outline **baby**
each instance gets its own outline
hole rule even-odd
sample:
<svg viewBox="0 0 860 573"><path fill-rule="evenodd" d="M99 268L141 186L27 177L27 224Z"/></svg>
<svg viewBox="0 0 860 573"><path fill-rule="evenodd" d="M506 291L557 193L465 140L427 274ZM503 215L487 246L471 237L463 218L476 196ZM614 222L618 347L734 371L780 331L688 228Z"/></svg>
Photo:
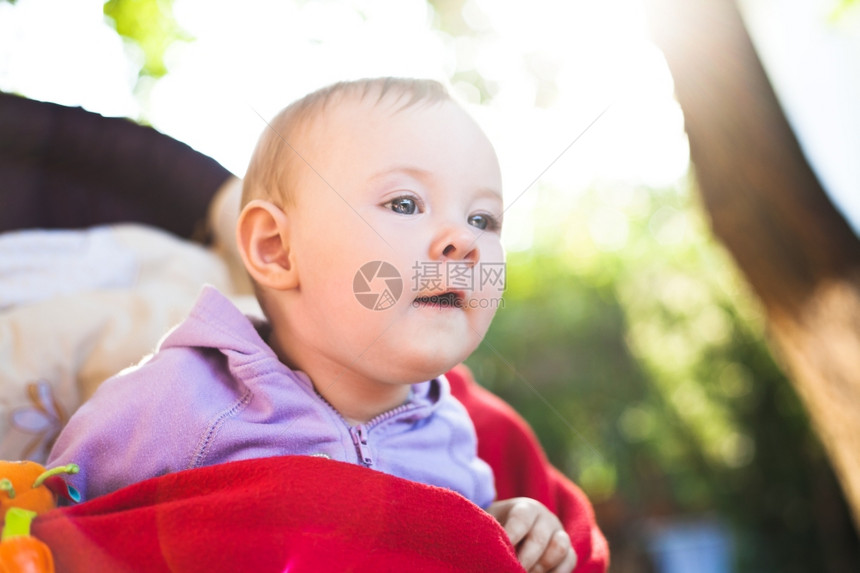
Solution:
<svg viewBox="0 0 860 573"><path fill-rule="evenodd" d="M86 500L157 475L235 460L280 455L319 455L457 491L491 513L506 530L526 570L571 572L577 559L559 520L539 502L525 498L495 501L492 471L477 455L475 432L465 408L452 396L443 374L473 353L487 331L501 295L504 255L500 239L503 209L500 169L492 146L478 126L436 81L385 78L339 83L313 93L285 108L263 133L247 170L237 231L238 247L267 321L251 321L217 291L207 286L187 319L167 335L151 358L105 382L71 419L51 452L49 466L75 462L82 470L71 481Z"/></svg>

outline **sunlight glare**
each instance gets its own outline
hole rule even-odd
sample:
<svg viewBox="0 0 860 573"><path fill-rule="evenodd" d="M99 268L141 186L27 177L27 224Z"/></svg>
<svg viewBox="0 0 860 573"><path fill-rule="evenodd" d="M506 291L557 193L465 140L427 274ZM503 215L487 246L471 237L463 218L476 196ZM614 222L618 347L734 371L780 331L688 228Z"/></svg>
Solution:
<svg viewBox="0 0 860 573"><path fill-rule="evenodd" d="M521 4L468 0L461 17L479 33L473 37L454 37L431 26L433 10L422 0L299 2L252 0L241 5L223 0L174 0L174 15L195 41L175 43L165 56L169 74L133 95L134 78L127 48L103 20L101 0L21 0L14 6L0 4L0 88L107 114L146 118L156 128L215 158L238 176L242 176L255 143L266 124L284 105L316 88L338 80L381 75L422 76L446 81L456 73L478 73L494 87L491 99L482 103L479 88L464 79L455 80L452 91L467 106L494 142L502 164L507 204L505 242L514 250L530 246L537 187L547 187L572 197L600 182L652 186L672 185L687 171L688 153L681 112L672 95L672 82L659 51L646 38L643 14L637 0L559 3L552 0L535 0L525 18ZM606 246L617 245L622 233L618 224L605 231Z"/></svg>

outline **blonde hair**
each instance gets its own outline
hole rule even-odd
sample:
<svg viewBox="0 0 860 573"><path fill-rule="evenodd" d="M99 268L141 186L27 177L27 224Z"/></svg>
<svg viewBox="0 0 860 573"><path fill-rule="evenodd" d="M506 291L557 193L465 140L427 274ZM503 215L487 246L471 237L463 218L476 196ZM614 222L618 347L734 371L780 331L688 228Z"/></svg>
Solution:
<svg viewBox="0 0 860 573"><path fill-rule="evenodd" d="M267 125L259 139L251 159L243 183L242 206L254 199L266 199L282 207L293 203L292 177L296 166L306 163L300 150L291 145L303 129L337 97L357 97L360 101L375 94L377 104L391 94L403 102L397 111L419 103L434 103L453 100L444 85L434 80L384 77L338 82L313 92L287 106Z"/></svg>

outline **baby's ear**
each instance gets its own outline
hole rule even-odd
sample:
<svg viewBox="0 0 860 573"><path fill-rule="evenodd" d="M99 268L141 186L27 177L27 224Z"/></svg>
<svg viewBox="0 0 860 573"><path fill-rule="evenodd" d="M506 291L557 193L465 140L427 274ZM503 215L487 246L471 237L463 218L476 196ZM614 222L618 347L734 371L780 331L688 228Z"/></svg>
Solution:
<svg viewBox="0 0 860 573"><path fill-rule="evenodd" d="M249 202L240 213L237 226L237 244L245 266L252 278L257 284L276 290L288 290L298 286L298 276L291 255L289 239L289 219L282 209L268 201L256 199Z"/></svg>

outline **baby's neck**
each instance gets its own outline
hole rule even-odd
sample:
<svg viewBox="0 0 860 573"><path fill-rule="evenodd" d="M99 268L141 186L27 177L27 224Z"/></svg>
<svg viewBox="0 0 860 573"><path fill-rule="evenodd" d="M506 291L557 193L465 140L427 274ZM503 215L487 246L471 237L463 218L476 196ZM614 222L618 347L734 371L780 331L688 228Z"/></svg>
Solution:
<svg viewBox="0 0 860 573"><path fill-rule="evenodd" d="M412 385L408 383L383 382L358 372L347 366L336 363L318 355L316 360L300 359L299 356L305 357L314 353L308 352L303 354L292 349L297 356L289 353L285 345L279 343L273 330L268 337L268 342L283 363L292 369L304 372L310 379L317 393L321 396L351 425L362 424L405 403L409 397Z"/></svg>
<svg viewBox="0 0 860 573"><path fill-rule="evenodd" d="M411 385L387 385L380 384L369 387L351 380L342 379L329 382L318 383L312 379L315 389L326 402L338 412L350 426L367 423L377 417L402 405L408 400L410 395Z"/></svg>
<svg viewBox="0 0 860 573"><path fill-rule="evenodd" d="M409 398L411 385L371 384L363 384L349 379L345 376L330 382L318 383L311 378L315 389L351 426L367 423L380 415L390 411L404 404Z"/></svg>

